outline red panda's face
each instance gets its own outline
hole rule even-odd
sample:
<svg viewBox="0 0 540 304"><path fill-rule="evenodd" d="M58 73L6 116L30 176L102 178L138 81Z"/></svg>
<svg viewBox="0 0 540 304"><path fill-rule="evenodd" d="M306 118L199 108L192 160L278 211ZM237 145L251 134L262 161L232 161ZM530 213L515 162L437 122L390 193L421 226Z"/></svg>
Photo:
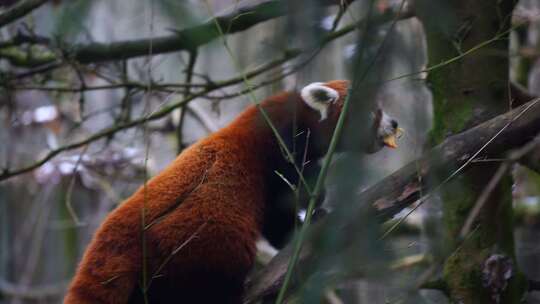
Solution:
<svg viewBox="0 0 540 304"><path fill-rule="evenodd" d="M335 127L348 91L348 81L340 80L336 80L326 83L318 82L307 85L301 91L301 96L303 100L314 113L318 115L318 122L315 122L314 130L318 133L317 136L325 146L329 141ZM378 108L374 112L370 114L370 124L372 132L368 133L372 135L367 141L367 146L363 150L368 153L373 153L378 151L384 147L397 148L396 138L400 136L403 131L398 126L398 122L385 113L382 109Z"/></svg>

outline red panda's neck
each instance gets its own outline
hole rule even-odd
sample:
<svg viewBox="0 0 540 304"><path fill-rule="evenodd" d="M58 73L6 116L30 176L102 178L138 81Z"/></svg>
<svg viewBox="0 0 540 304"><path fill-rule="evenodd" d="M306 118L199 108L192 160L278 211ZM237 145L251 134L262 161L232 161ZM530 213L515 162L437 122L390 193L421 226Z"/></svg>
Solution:
<svg viewBox="0 0 540 304"><path fill-rule="evenodd" d="M260 106L251 106L243 112L228 126L221 131L238 141L252 151L262 156L270 156L281 155L278 141L274 132L261 112L263 111L274 128L279 132L282 137L292 137L292 131L295 125L299 128L306 124L303 120L313 112L313 116L317 114L308 108L297 93L284 93L272 97L260 103Z"/></svg>

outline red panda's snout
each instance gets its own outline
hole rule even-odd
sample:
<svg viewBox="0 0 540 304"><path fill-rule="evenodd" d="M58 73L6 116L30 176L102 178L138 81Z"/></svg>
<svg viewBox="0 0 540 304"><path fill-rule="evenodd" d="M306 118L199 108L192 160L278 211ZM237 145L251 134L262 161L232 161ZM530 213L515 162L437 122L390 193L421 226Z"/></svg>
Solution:
<svg viewBox="0 0 540 304"><path fill-rule="evenodd" d="M400 138L403 133L403 129L399 128L398 122L387 114L380 108L373 113L373 126L375 134L373 146L369 152L373 153L378 151L384 147L394 148L398 147L397 143L397 139Z"/></svg>

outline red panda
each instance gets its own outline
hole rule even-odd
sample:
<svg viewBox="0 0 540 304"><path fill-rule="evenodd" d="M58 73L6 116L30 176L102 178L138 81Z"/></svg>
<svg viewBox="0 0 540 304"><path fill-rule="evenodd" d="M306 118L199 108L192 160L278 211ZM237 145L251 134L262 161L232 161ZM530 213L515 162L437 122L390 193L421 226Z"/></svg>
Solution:
<svg viewBox="0 0 540 304"><path fill-rule="evenodd" d="M131 303L241 303L245 278L253 265L256 252L256 242L262 234L275 246L283 245L294 226L296 217L295 209L276 203L288 188L276 171L294 181L296 172L290 162L286 161L276 137L256 106L250 106L229 125L194 144L181 153L166 169L151 179L109 215L95 234L82 259L64 300L64 304ZM316 160L326 152L347 92L348 81L337 80L325 83L313 83L303 88L300 93L292 92L276 95L263 101L260 105L292 151L301 151L297 157ZM395 146L394 137L398 131L397 123L379 109L373 116L374 133L370 153L385 146ZM310 134L308 143L306 134L308 129Z"/></svg>

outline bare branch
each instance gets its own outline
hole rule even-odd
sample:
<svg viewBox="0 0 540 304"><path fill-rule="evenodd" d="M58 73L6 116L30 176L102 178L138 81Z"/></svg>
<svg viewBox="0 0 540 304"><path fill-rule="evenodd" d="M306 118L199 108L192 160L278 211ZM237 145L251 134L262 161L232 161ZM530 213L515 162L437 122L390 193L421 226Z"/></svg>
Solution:
<svg viewBox="0 0 540 304"><path fill-rule="evenodd" d="M32 11L37 8L46 3L49 0L21 0L16 3L0 14L0 28L16 20L25 16Z"/></svg>
<svg viewBox="0 0 540 304"><path fill-rule="evenodd" d="M185 50L190 51L210 42L219 36L215 22L219 24L222 28L227 30L224 34L231 34L243 31L263 22L286 15L287 1L277 0L270 0L257 5L241 8L233 13L217 17L202 24L177 31L174 35L108 43L99 42L75 44L71 46L69 50L65 50L65 56L72 60L84 64L127 59L148 55L151 45L153 55ZM39 55L39 60L31 63L18 62L23 66L33 66L51 63L63 59L52 53L46 53ZM322 44L348 33L364 23L360 20L359 24L353 24L330 34L324 39ZM379 16L382 22L394 19L396 12L390 10ZM397 19L404 19L412 17L414 13L408 8L400 13ZM324 1L324 5L340 4L340 1ZM42 43L45 38L41 36L35 43Z"/></svg>
<svg viewBox="0 0 540 304"><path fill-rule="evenodd" d="M158 54L195 49L219 37L216 27L216 20L220 27L227 30L224 34L228 35L246 30L258 24L271 19L283 16L287 13L286 9L287 5L286 1L271 0L254 6L241 8L234 13L218 17L214 20L210 20L200 25L177 31L175 35L154 38L108 43L96 43L75 45L70 56L81 63L94 63L106 61L132 58L147 55L152 40L152 54ZM359 24L354 24L328 35L324 40L323 44L348 33L357 28ZM393 20L396 13L391 10L380 16L381 22ZM414 14L410 8L397 16L400 20L412 17ZM339 1L322 2L326 5L340 4Z"/></svg>
<svg viewBox="0 0 540 304"><path fill-rule="evenodd" d="M96 63L117 60L121 60L143 56L148 56L151 47L153 55L185 50L190 51L208 43L213 40L219 37L215 22L217 22L222 28L227 30L225 34L231 34L243 31L263 22L279 17L284 16L287 12L287 2L280 0L270 0L256 5L243 7L230 14L223 15L199 25L177 31L173 35L124 41L109 43L102 43L98 42L83 44L75 44L66 51L69 58L80 63ZM60 59L53 54L49 54L49 56L40 58L39 65ZM339 4L339 0L335 2L324 2L325 5ZM35 2L45 2L45 0L32 0Z"/></svg>
<svg viewBox="0 0 540 304"><path fill-rule="evenodd" d="M215 90L240 83L244 80L244 76L250 78L258 75L274 68L289 60L291 56L296 56L300 53L286 53L283 57L265 64L249 72L243 76L238 76L227 80L214 83L209 87L199 92L190 95L182 100L154 112L150 114L131 121L121 123L96 133L84 139L58 148L50 151L44 157L33 163L18 169L11 170L7 168L0 173L0 181L7 179L14 176L29 172L39 167L54 157L62 152L78 148L103 138L108 137L120 131L143 124L149 121L158 119L163 117L170 113L176 109L184 106L191 101L197 98L202 97Z"/></svg>

